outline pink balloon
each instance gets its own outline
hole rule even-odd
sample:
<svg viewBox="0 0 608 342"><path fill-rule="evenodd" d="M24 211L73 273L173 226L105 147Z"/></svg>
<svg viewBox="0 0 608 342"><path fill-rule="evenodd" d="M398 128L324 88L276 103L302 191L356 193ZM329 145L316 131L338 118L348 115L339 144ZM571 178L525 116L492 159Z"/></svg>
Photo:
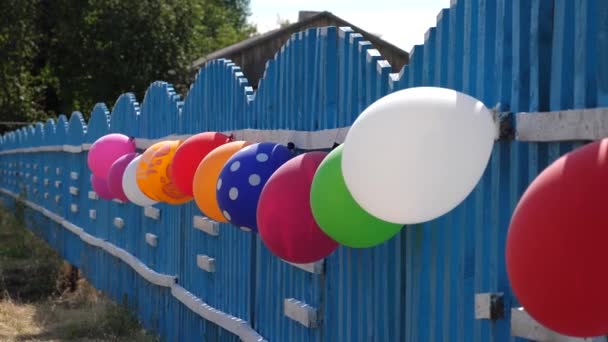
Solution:
<svg viewBox="0 0 608 342"><path fill-rule="evenodd" d="M110 191L106 180L100 178L94 175L91 175L91 181L93 190L97 193L100 198L108 200L112 200L114 197L112 193Z"/></svg>
<svg viewBox="0 0 608 342"><path fill-rule="evenodd" d="M310 191L315 172L327 153L323 152L310 152L298 156L290 160L277 169L268 180L262 191L257 209L257 221L259 232L263 241L270 251L284 260L295 263L310 263L330 255L339 245L324 233L317 224L312 214L310 203Z"/></svg>
<svg viewBox="0 0 608 342"><path fill-rule="evenodd" d="M93 143L88 153L87 162L89 167L93 174L102 179L107 179L111 167L114 162L123 155L135 152L135 145L134 141L125 135L114 133L103 136Z"/></svg>
<svg viewBox="0 0 608 342"><path fill-rule="evenodd" d="M114 197L124 202L128 202L129 201L127 197L124 192L122 185L122 180L124 172L129 163L139 154L135 153L129 153L117 159L112 165L108 174L107 183L110 191Z"/></svg>

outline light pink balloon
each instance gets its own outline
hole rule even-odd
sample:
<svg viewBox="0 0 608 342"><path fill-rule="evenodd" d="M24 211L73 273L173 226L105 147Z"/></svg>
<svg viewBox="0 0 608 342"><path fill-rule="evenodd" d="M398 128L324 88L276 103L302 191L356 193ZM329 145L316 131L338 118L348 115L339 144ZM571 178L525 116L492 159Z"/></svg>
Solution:
<svg viewBox="0 0 608 342"><path fill-rule="evenodd" d="M91 181L93 190L97 193L100 198L108 200L112 200L114 197L112 193L110 191L106 180L100 178L94 175L91 175Z"/></svg>
<svg viewBox="0 0 608 342"><path fill-rule="evenodd" d="M119 158L127 154L135 152L136 147L134 141L127 136L122 134L113 133L104 136L98 139L91 147L88 153L87 162L89 167L93 174L102 179L107 179L112 164Z"/></svg>
<svg viewBox="0 0 608 342"><path fill-rule="evenodd" d="M135 153L129 153L117 159L112 165L109 172L107 182L110 191L114 197L124 202L128 202L129 201L127 197L124 192L122 185L122 180L124 172L129 163L139 154Z"/></svg>

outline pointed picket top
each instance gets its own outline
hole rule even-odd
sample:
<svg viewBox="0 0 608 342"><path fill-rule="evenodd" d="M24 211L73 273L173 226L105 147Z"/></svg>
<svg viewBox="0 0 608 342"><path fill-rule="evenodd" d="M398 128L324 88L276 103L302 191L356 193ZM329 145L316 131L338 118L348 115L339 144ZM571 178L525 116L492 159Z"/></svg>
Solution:
<svg viewBox="0 0 608 342"><path fill-rule="evenodd" d="M86 129L86 125L83 116L80 112L73 112L70 117L69 123L68 127L67 144L70 145L78 146L85 142Z"/></svg>
<svg viewBox="0 0 608 342"><path fill-rule="evenodd" d="M159 138L181 132L177 132L181 118L181 113L183 105L181 98L175 91L172 85L166 82L160 81L154 81L146 91L141 108L141 114L139 118L140 131L143 138Z"/></svg>
<svg viewBox="0 0 608 342"><path fill-rule="evenodd" d="M17 141L17 135L16 131L11 131L8 137L9 149L12 149L17 148L16 139Z"/></svg>
<svg viewBox="0 0 608 342"><path fill-rule="evenodd" d="M64 114L60 114L57 120L55 132L56 145L62 145L67 144L68 121L67 117Z"/></svg>
<svg viewBox="0 0 608 342"><path fill-rule="evenodd" d="M184 101L184 106L183 115L179 129L179 133L194 133L209 130L217 130L218 125L216 121L218 118L214 116L218 110L230 108L241 113L245 112L249 97L253 92L246 77L244 75L240 67L236 65L231 61L226 59L218 59L209 62L204 67L200 69ZM218 86L223 89L223 96L217 96Z"/></svg>
<svg viewBox="0 0 608 342"><path fill-rule="evenodd" d="M34 146L37 147L44 146L45 144L45 135L44 124L40 122L37 122L34 127L35 131L36 140Z"/></svg>
<svg viewBox="0 0 608 342"><path fill-rule="evenodd" d="M25 143L26 138L26 134L22 128L15 130L16 134L16 140L15 142L19 148L23 147L23 146Z"/></svg>
<svg viewBox="0 0 608 342"><path fill-rule="evenodd" d="M110 119L108 107L103 103L97 103L94 107L88 122L87 126L87 133L84 140L88 143L94 143L98 139L103 136L109 133L109 123Z"/></svg>
<svg viewBox="0 0 608 342"><path fill-rule="evenodd" d="M34 124L30 125L25 128L27 133L27 146L25 147L32 147L36 146L37 137L36 134L36 130Z"/></svg>
<svg viewBox="0 0 608 342"><path fill-rule="evenodd" d="M135 95L132 93L125 93L120 96L114 106L110 118L110 131L114 133L122 133L129 136L137 137L140 135L139 128L139 120L141 109L139 104L136 99Z"/></svg>
<svg viewBox="0 0 608 342"><path fill-rule="evenodd" d="M27 148L31 147L31 143L33 138L33 133L35 133L31 130L30 126L25 126L27 127L22 127L23 137L24 144L22 144L22 147Z"/></svg>
<svg viewBox="0 0 608 342"><path fill-rule="evenodd" d="M55 145L56 143L55 135L56 127L55 120L53 119L48 119L44 125L44 129L45 145Z"/></svg>

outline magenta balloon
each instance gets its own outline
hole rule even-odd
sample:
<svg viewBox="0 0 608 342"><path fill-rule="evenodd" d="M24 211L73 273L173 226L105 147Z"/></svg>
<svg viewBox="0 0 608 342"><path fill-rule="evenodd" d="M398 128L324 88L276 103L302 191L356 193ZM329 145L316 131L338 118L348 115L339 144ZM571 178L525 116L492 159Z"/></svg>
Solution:
<svg viewBox="0 0 608 342"><path fill-rule="evenodd" d="M127 197L124 192L122 185L122 180L124 172L129 163L139 154L135 153L129 153L117 159L112 165L109 172L107 182L110 191L114 197L124 202L128 202L129 201Z"/></svg>
<svg viewBox="0 0 608 342"><path fill-rule="evenodd" d="M112 164L119 158L127 154L135 152L136 147L134 141L127 136L122 134L113 133L103 136L93 143L88 153L87 162L89 167L93 174L102 179L107 179Z"/></svg>
<svg viewBox="0 0 608 342"><path fill-rule="evenodd" d="M309 152L300 155L286 162L274 172L265 185L262 191L257 208L257 222L259 232L264 243L271 252L284 260L295 263L308 263L317 261L329 255L338 247L338 243L325 234L317 224L313 216L310 204L310 192L312 183L316 170L326 156L327 152Z"/></svg>
<svg viewBox="0 0 608 342"><path fill-rule="evenodd" d="M100 178L94 175L91 175L91 182L93 190L97 193L100 198L108 200L112 200L114 197L112 193L110 191L106 180Z"/></svg>

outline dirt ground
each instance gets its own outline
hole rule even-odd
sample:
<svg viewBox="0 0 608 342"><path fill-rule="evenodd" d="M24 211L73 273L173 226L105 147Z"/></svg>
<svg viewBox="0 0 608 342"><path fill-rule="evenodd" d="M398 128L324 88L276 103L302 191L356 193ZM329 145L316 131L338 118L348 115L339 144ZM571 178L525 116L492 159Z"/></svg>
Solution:
<svg viewBox="0 0 608 342"><path fill-rule="evenodd" d="M9 341L124 341L145 342L157 341L156 337L146 333L126 309L112 302L102 294L93 288L41 240L24 228L19 219L0 207L0 342Z"/></svg>

